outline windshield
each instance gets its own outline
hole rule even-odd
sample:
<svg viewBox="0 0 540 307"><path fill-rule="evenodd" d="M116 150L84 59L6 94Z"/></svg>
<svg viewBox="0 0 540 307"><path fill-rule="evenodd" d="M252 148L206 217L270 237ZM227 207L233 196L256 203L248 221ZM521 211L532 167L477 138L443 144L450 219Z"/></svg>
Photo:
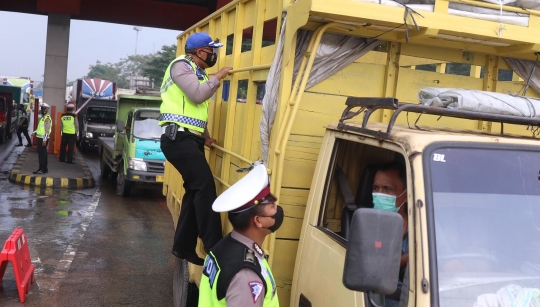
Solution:
<svg viewBox="0 0 540 307"><path fill-rule="evenodd" d="M539 172L540 152L517 150L443 148L434 150L431 156L430 166L432 180L433 206L435 229L439 299L440 306L449 307L475 306L540 306L540 189ZM507 302L500 305L496 302ZM534 299L538 305L533 305Z"/></svg>
<svg viewBox="0 0 540 307"><path fill-rule="evenodd" d="M135 113L134 127L133 132L134 136L139 138L146 139L160 139L162 133L161 128L158 123L159 123L158 119L160 114L158 110L142 110Z"/></svg>
<svg viewBox="0 0 540 307"><path fill-rule="evenodd" d="M114 124L116 119L116 110L117 109L113 108L90 107L89 107L87 111L86 116L87 120L92 122L107 123Z"/></svg>

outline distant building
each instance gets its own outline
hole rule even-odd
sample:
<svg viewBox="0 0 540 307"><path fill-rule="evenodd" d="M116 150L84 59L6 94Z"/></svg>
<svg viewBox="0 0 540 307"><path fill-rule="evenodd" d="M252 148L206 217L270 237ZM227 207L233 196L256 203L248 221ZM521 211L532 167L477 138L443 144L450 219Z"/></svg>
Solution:
<svg viewBox="0 0 540 307"><path fill-rule="evenodd" d="M153 82L147 77L139 76L128 76L127 78L129 82L129 89L146 88L154 88Z"/></svg>

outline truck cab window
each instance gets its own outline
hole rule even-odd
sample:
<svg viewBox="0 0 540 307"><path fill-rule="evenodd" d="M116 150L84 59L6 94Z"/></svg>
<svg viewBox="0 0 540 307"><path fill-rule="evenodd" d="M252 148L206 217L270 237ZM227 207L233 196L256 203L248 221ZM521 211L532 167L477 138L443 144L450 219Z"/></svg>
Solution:
<svg viewBox="0 0 540 307"><path fill-rule="evenodd" d="M160 114L159 111L149 110L142 110L135 113L135 120L132 125L133 136L143 139L149 139L153 140L160 139L162 133L161 128L158 124L159 122L158 118Z"/></svg>
<svg viewBox="0 0 540 307"><path fill-rule="evenodd" d="M114 124L116 119L116 108L91 107L89 107L87 112L86 115L88 121L103 123Z"/></svg>
<svg viewBox="0 0 540 307"><path fill-rule="evenodd" d="M406 167L403 155L394 151L376 146L338 139L335 144L334 152L329 171L329 177L319 225L324 231L332 236L339 242L346 242L349 235L353 212L359 208L370 208L400 213L404 221L402 251L402 259L400 267L400 277L396 292L385 297L375 295L374 299L384 306L397 306L401 295L407 268L409 239L408 233L407 186Z"/></svg>

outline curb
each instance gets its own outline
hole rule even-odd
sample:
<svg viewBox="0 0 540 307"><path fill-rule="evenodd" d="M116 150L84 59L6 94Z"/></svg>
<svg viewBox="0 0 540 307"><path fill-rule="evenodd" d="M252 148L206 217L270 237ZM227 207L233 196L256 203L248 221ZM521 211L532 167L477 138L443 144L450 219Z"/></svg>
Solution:
<svg viewBox="0 0 540 307"><path fill-rule="evenodd" d="M37 187L62 188L71 188L75 189L92 188L95 186L95 181L86 163L77 151L74 153L74 157L77 162L82 168L84 173L84 177L76 178L60 178L32 175L21 174L20 171L26 159L29 149L25 148L21 154L13 169L10 171L9 180L15 182Z"/></svg>

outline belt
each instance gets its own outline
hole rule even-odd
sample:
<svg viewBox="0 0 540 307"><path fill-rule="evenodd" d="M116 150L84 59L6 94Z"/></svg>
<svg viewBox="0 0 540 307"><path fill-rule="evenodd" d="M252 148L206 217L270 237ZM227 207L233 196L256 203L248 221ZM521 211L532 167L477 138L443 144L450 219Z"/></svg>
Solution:
<svg viewBox="0 0 540 307"><path fill-rule="evenodd" d="M196 135L201 136L202 134L201 132L197 131L190 129L192 130L179 126L178 127L178 131L184 131L189 132ZM168 125L165 125L161 127L162 129L162 134L166 133L165 132L165 130ZM175 125L177 124L172 124Z"/></svg>

